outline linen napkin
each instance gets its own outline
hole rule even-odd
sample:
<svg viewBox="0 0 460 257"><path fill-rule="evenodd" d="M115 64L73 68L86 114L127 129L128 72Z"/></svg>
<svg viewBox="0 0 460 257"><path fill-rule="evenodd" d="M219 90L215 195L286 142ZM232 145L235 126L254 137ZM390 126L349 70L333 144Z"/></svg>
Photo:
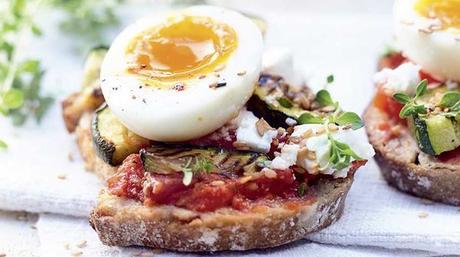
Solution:
<svg viewBox="0 0 460 257"><path fill-rule="evenodd" d="M122 257L142 256L143 257L160 257L185 256L189 257L198 256L198 254L161 251L138 247L108 247L101 244L95 232L89 227L86 219L82 219L58 215L46 214L42 214L37 224L38 233L41 243L39 250L40 256L69 256L73 254L81 254L81 256ZM344 247L332 245L317 244L306 240L301 241L282 247L263 250L257 250L245 252L225 252L212 254L212 256L226 256L230 257L247 256L261 256L276 257L287 256L298 257L302 256L321 257L341 257L345 256L352 257L410 257L435 256L435 254L423 251L405 250L391 251L380 248L372 247Z"/></svg>
<svg viewBox="0 0 460 257"><path fill-rule="evenodd" d="M0 209L55 213L83 217L87 216L94 203L101 184L96 177L82 169L82 164L75 147L74 139L67 134L63 126L59 107L57 103L39 128L30 122L24 129L17 129L6 123L0 123L0 136L8 140L9 150L0 153ZM348 198L344 215L336 224L307 238L320 243L384 247L392 249L398 248L426 250L442 254L460 254L460 213L456 207L439 204L428 205L416 198L405 195L387 186L382 178L374 161L370 161L367 166L359 171ZM391 18L364 14L337 14L331 15L310 13L306 15L302 13L283 16L273 13L265 12L273 30L267 34L267 44L288 46L296 54L296 60L306 64L310 71L322 74L334 73L336 81L333 86L333 94L342 104L345 109L361 113L372 93L371 80L379 50L391 34ZM45 30L45 37L43 41L36 44L37 54L44 60L50 71L45 81L47 85L64 85L69 86L60 88L61 97L77 89L81 67L74 57L62 58L65 54L61 46L52 42L61 42L56 31L50 33ZM306 48L306 42L316 49ZM296 29L286 28L303 28L302 34ZM80 221L83 227L88 225L85 221ZM68 74L64 80L61 74ZM50 216L57 220L59 216Z"/></svg>

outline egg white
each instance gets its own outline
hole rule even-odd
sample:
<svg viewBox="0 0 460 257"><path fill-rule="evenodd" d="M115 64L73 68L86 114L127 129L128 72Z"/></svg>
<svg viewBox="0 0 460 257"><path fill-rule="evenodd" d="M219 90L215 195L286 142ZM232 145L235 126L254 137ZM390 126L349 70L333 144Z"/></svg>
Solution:
<svg viewBox="0 0 460 257"><path fill-rule="evenodd" d="M438 78L448 80L460 81L460 30L452 28L441 30L435 30L440 25L440 21L436 19L429 19L418 14L414 8L416 0L396 0L394 7L394 18L397 44L409 59L422 66L423 69Z"/></svg>
<svg viewBox="0 0 460 257"><path fill-rule="evenodd" d="M105 99L113 113L120 119L122 123L135 133L152 140L170 142L185 141L203 136L217 129L236 116L252 94L256 82L261 70L261 62L263 47L263 41L261 32L251 20L236 12L218 7L206 6L196 6L184 10L159 16L148 17L140 20L128 27L115 39L106 56L101 69L101 86ZM218 22L225 23L235 30L238 40L238 46L231 56L227 59L224 69L218 72L219 78L214 74L207 74L205 78L196 77L186 80L172 82L171 86L178 83L185 83L186 89L182 91L170 89L160 89L147 85L137 77L126 73L127 63L125 50L130 40L144 31L161 24L169 17L183 14L191 16L202 16L209 17ZM210 84L225 81L227 86L216 88L209 88Z"/></svg>

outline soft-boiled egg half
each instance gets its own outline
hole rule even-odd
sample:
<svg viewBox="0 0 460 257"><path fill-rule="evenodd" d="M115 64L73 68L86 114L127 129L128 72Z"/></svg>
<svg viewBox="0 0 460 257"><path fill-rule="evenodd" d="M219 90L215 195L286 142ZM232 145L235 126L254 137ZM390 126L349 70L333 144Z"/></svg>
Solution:
<svg viewBox="0 0 460 257"><path fill-rule="evenodd" d="M394 10L395 25L397 41L403 52L410 59L421 66L424 70L441 79L460 81L460 0L396 0Z"/></svg>
<svg viewBox="0 0 460 257"><path fill-rule="evenodd" d="M140 20L128 27L115 39L106 56L101 69L101 87L108 106L127 128L144 137L152 140L170 142L184 141L203 136L217 129L236 116L252 94L260 73L263 48L262 34L254 22L239 13L218 7L206 6L197 6L159 16L148 17Z"/></svg>

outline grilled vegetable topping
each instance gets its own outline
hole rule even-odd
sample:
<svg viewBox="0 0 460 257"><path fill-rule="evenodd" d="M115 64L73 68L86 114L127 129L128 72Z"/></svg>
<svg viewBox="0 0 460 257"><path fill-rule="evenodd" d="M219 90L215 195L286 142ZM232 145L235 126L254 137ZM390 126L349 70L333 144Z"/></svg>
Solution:
<svg viewBox="0 0 460 257"><path fill-rule="evenodd" d="M268 160L266 155L253 152L231 151L215 148L209 148L193 147L178 145L160 145L155 145L149 148L140 151L143 164L145 171L160 174L169 174L183 171L186 176L190 173L195 174L203 172L208 173L217 173L229 176L232 176L243 173L248 174L256 172L262 169L264 162Z"/></svg>
<svg viewBox="0 0 460 257"><path fill-rule="evenodd" d="M287 84L279 77L268 75L262 75L259 80L258 84L253 95L247 103L247 108L257 116L265 119L268 123L274 127L288 127L285 121L289 118L297 121L302 114L308 113L315 96L306 86L299 89L295 89ZM317 114L310 113L314 116Z"/></svg>
<svg viewBox="0 0 460 257"><path fill-rule="evenodd" d="M112 113L108 107L104 105L97 111L93 121L92 130L93 139L98 155L107 163L114 166L120 164L129 154L136 153L142 148L150 145L150 141L135 134L126 128Z"/></svg>
<svg viewBox="0 0 460 257"><path fill-rule="evenodd" d="M417 87L416 94L413 98L403 93L398 93L394 95L395 100L405 105L400 112L400 118L408 118L408 123L416 138L419 146L422 151L430 155L438 155L444 152L453 150L460 146L460 92L456 91L447 91L447 87L443 86L432 89L428 89L428 80L423 80Z"/></svg>

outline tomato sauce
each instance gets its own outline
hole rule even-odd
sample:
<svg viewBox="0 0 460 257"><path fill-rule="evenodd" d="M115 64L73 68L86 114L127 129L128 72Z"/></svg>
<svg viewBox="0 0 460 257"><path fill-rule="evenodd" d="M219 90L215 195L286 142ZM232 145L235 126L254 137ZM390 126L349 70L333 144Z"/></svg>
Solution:
<svg viewBox="0 0 460 257"><path fill-rule="evenodd" d="M303 195L299 192L300 184L305 183L308 191L308 185L316 183L320 177L325 177L325 175L297 174L291 169L276 171L277 176L272 178L262 175L247 181L237 177L231 177L215 173L195 175L190 186L185 186L182 181L183 173L177 173L165 175L152 173L145 175L139 154L132 154L121 165L117 174L108 180L108 187L111 193L120 197L124 197L142 202L147 206L162 205L173 205L200 212L212 211L224 207L231 207L238 210L246 210L254 207L254 203L262 202L266 204L282 201L288 203L298 201L312 201L315 197L311 193ZM352 173L367 161L354 161L350 169Z"/></svg>
<svg viewBox="0 0 460 257"><path fill-rule="evenodd" d="M460 147L456 149L448 152L445 152L438 156L438 158L441 162L448 163L456 165L460 164Z"/></svg>
<svg viewBox="0 0 460 257"><path fill-rule="evenodd" d="M402 104L396 101L393 97L386 94L383 90L384 89L379 88L375 96L373 101L373 105L383 112L387 113L390 118L395 121L402 121L402 120L399 116L399 114L403 106Z"/></svg>

